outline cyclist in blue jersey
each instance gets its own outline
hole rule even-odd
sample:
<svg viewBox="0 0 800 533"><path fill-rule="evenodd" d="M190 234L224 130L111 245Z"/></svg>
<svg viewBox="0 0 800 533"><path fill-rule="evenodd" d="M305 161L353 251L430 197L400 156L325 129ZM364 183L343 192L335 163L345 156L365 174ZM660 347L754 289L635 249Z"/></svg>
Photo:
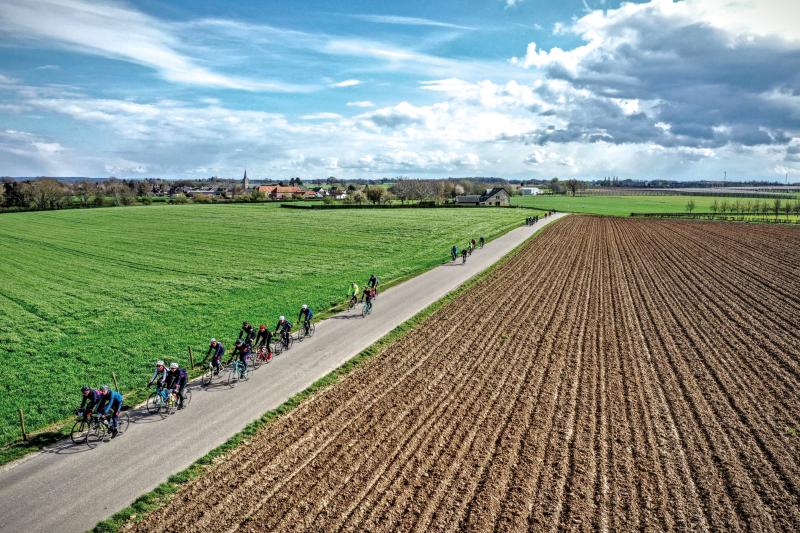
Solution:
<svg viewBox="0 0 800 533"><path fill-rule="evenodd" d="M82 386L82 400L78 411L79 415L90 415L100 401L102 394L100 390L91 388L87 385Z"/></svg>
<svg viewBox="0 0 800 533"><path fill-rule="evenodd" d="M111 437L114 438L118 432L118 420L119 414L122 408L123 400L123 396L117 391L112 391L108 385L101 386L101 399L97 406L97 413L109 420Z"/></svg>
<svg viewBox="0 0 800 533"><path fill-rule="evenodd" d="M206 359L209 355L213 355L212 356L211 362L213 366L215 375L219 374L221 367L221 359L225 352L225 348L223 344L214 338L211 338L210 345L206 355Z"/></svg>
<svg viewBox="0 0 800 533"><path fill-rule="evenodd" d="M288 348L289 346L289 340L290 332L292 328L292 323L286 320L285 316L281 315L276 325L275 334L280 333L283 342L285 347Z"/></svg>
<svg viewBox="0 0 800 533"><path fill-rule="evenodd" d="M302 304L301 309L298 316L298 322L302 323L305 334L307 335L308 333L312 318L313 318L313 312L311 308L306 304Z"/></svg>

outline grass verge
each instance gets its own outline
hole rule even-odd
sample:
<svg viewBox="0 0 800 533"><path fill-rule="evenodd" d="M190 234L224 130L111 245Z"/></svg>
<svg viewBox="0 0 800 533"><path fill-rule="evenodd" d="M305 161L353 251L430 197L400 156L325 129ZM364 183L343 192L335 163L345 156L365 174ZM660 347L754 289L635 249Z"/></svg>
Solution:
<svg viewBox="0 0 800 533"><path fill-rule="evenodd" d="M381 339L336 369L321 378L304 390L292 396L276 408L267 412L224 443L196 461L186 469L172 476L153 490L136 499L131 505L116 513L108 519L98 523L92 531L96 533L105 533L116 532L129 521L137 521L166 504L182 485L200 476L217 460L265 427L277 418L288 414L313 395L341 381L355 368L362 365L393 343L414 330L434 313L486 278L509 261L533 238L550 229L551 223L516 247L494 264L395 328Z"/></svg>

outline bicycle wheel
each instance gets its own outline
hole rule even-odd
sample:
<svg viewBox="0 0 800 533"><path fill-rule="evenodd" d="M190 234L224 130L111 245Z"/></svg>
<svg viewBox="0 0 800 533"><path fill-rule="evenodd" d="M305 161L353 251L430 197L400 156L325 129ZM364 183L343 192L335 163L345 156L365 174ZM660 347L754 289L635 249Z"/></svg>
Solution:
<svg viewBox="0 0 800 533"><path fill-rule="evenodd" d="M117 427L117 437L121 436L127 431L130 424L130 415L126 412L122 412L118 418Z"/></svg>
<svg viewBox="0 0 800 533"><path fill-rule="evenodd" d="M263 349L259 349L251 358L251 365L253 370L254 370L260 367L263 361L264 356L263 353Z"/></svg>
<svg viewBox="0 0 800 533"><path fill-rule="evenodd" d="M311 337L314 335L315 331L315 327L314 323L310 323L305 334L305 336L310 338Z"/></svg>
<svg viewBox="0 0 800 533"><path fill-rule="evenodd" d="M88 435L87 439L87 443L91 444L96 443L102 441L107 437L108 431L108 427L104 421L98 420L93 420L91 423L91 428Z"/></svg>
<svg viewBox="0 0 800 533"><path fill-rule="evenodd" d="M277 341L273 343L272 347L272 351L275 356L277 356L281 354L283 350L283 342L281 341Z"/></svg>
<svg viewBox="0 0 800 533"><path fill-rule="evenodd" d="M174 394L170 392L165 406L165 412L167 415L171 415L175 413L177 409L178 404Z"/></svg>
<svg viewBox="0 0 800 533"><path fill-rule="evenodd" d="M214 376L214 370L213 365L210 364L208 369L203 375L201 379L201 385L204 387L210 385L213 380Z"/></svg>
<svg viewBox="0 0 800 533"><path fill-rule="evenodd" d="M227 386L232 387L235 385L238 380L239 373L238 369L238 365L234 363L230 365L227 371L227 374L225 382Z"/></svg>
<svg viewBox="0 0 800 533"><path fill-rule="evenodd" d="M148 413L152 415L157 414L160 412L164 404L163 399L161 395L158 391L154 391L148 398L146 406Z"/></svg>
<svg viewBox="0 0 800 533"><path fill-rule="evenodd" d="M289 333L287 336L286 340L285 338L286 343L285 348L286 350L290 349L292 345L294 340L292 335Z"/></svg>
<svg viewBox="0 0 800 533"><path fill-rule="evenodd" d="M89 423L84 416L76 421L72 428L71 433L71 439L74 444L78 445L86 443L90 427Z"/></svg>

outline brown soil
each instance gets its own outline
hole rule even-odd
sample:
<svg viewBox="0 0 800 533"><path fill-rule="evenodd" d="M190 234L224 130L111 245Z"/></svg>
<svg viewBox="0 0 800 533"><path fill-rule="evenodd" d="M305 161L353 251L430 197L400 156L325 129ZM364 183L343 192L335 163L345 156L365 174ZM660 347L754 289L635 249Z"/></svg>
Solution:
<svg viewBox="0 0 800 533"><path fill-rule="evenodd" d="M168 506L127 529L142 531L284 531L603 530L622 531L707 530L800 531L800 231L790 228L704 223L569 217L547 228L508 263L427 320L423 326L293 412L265 428L202 477L184 486Z"/></svg>

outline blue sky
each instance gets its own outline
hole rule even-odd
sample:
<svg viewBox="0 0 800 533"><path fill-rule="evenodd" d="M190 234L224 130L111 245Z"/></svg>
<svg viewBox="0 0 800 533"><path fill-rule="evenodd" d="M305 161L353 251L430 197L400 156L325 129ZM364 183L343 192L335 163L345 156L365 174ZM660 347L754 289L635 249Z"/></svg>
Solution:
<svg viewBox="0 0 800 533"><path fill-rule="evenodd" d="M729 177L800 178L800 36L792 21L800 20L800 3L792 0L654 0L636 3L594 0L547 2L539 0L227 2L203 1L2 0L0 14L0 175L65 175L139 177L239 177L246 166L251 177L309 177L450 176L563 177L719 178L725 170Z"/></svg>

